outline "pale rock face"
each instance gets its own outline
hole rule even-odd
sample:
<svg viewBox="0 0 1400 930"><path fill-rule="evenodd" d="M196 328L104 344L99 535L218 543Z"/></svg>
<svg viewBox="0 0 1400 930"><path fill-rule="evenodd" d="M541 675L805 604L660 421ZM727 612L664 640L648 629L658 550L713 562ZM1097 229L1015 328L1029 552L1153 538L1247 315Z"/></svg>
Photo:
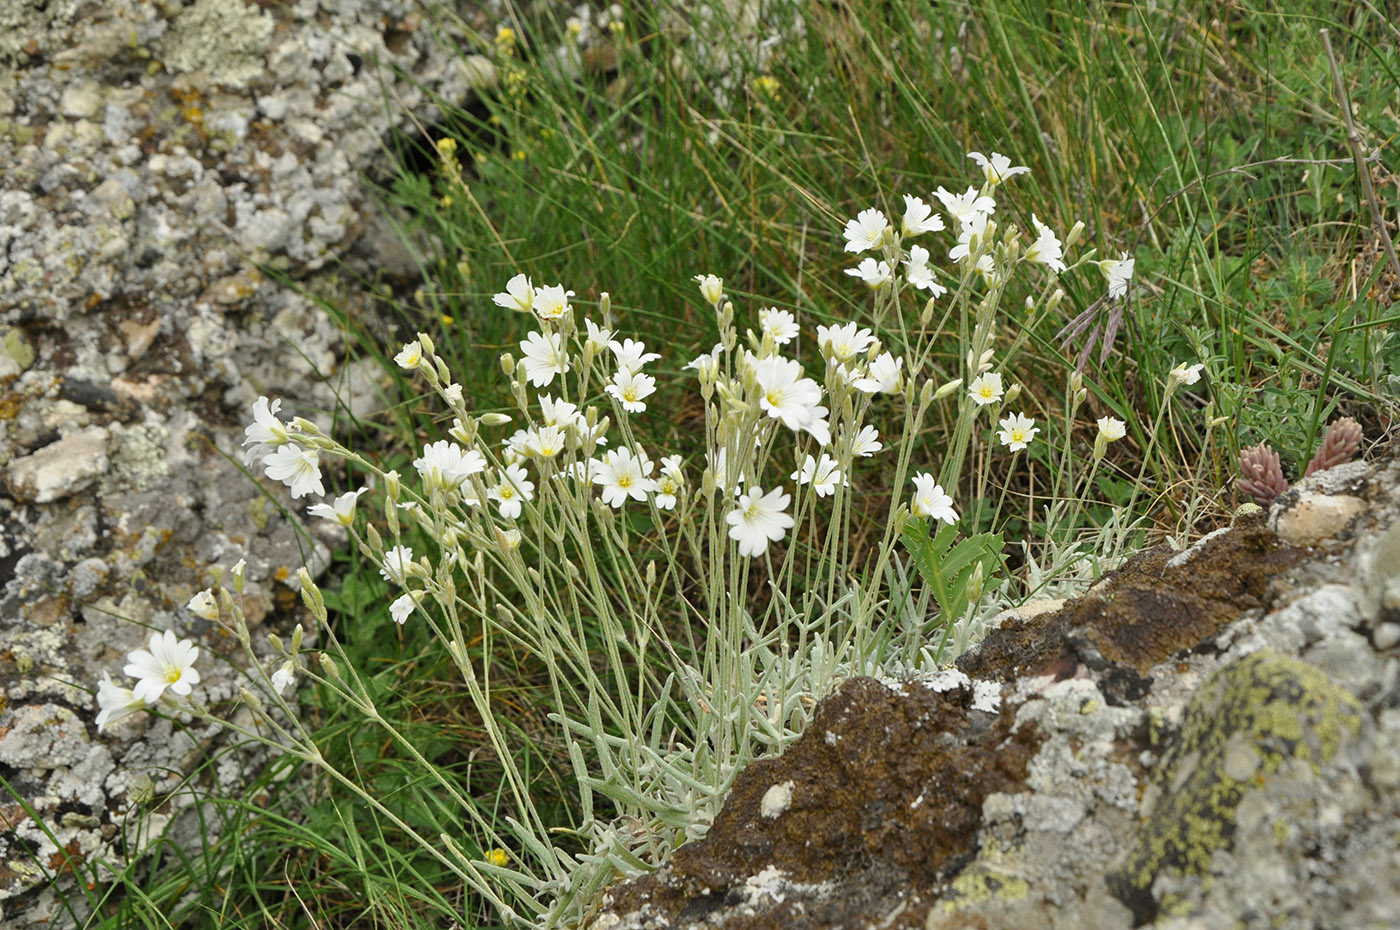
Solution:
<svg viewBox="0 0 1400 930"><path fill-rule="evenodd" d="M101 427L90 427L59 440L11 463L6 478L6 484L17 498L36 504L50 503L71 496L92 484L107 470L109 432Z"/></svg>
<svg viewBox="0 0 1400 930"><path fill-rule="evenodd" d="M1296 500L1281 501L1276 507L1270 523L1281 540L1296 546L1309 546L1334 537L1367 507L1365 501L1351 495L1331 495L1303 490Z"/></svg>

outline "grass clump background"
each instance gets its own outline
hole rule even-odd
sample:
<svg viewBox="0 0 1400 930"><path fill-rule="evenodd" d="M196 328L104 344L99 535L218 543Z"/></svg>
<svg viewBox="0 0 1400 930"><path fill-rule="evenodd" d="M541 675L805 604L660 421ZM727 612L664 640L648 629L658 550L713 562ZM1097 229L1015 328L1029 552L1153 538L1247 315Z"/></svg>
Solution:
<svg viewBox="0 0 1400 930"><path fill-rule="evenodd" d="M842 226L869 206L898 217L901 196L981 183L967 152L1002 152L1031 170L998 190L997 221L1031 229L1031 215L1062 234L1082 219L1081 249L1136 259L1135 288L1111 347L1060 338L1063 326L1102 297L1104 280L1092 266L1070 270L1054 310L1007 300L992 337L997 348L1018 345L1019 407L1057 435L1013 456L981 424L952 494L968 534L1001 533L1006 555L987 585L1009 602L1085 584L1127 551L1166 536L1182 542L1229 522L1240 449L1267 440L1295 478L1331 420L1355 416L1369 446L1389 440L1400 384L1395 277L1366 203L1319 29L1328 28L1377 200L1394 226L1400 163L1392 146L1400 121L1400 61L1394 24L1366 2L1339 19L1331 4L857 3L641 6L560 20L554 3L512 9L500 32L461 39L460 23L438 20L497 80L464 110L446 101L443 122L397 140L382 199L426 261L420 289L382 304L379 318L346 321L358 352L379 358L405 400L375 421L344 424L343 441L406 475L423 444L445 438L450 419L423 416L436 403L392 361L402 342L427 332L477 412L513 410L498 360L539 324L491 302L515 274L575 290L574 305L596 315L605 291L620 328L662 355L650 415L631 424L647 447L693 453L705 410L680 368L716 342L714 318L696 296L695 274L719 274L746 327L760 306L792 310L807 335L816 324L873 323L868 288L843 273ZM364 721L329 688L303 693L322 753L382 802L382 809L283 758L237 798L202 798L197 811L221 837L196 855L168 843L93 888L94 926L402 927L495 926L500 920L440 861L405 840L404 826L431 837L462 825L440 788L446 780L490 823L523 816L481 712L423 624L394 624L386 608L396 593L375 562L348 551L326 593L331 623L381 715L414 745L418 759ZM536 816L559 847L582 854L579 784L564 733L545 709L551 685L536 654L482 631L461 644L473 662L492 662L491 709ZM854 560L880 542L894 486L875 475L850 504ZM910 458L937 466L958 427L950 407L932 406ZM1090 462L1100 417L1123 419L1128 434L1074 480L1064 462ZM912 348L920 321L885 317L875 333L893 352ZM937 343L929 367L946 382L962 376L961 342ZM1170 370L1203 362L1205 380L1168 397ZM472 848L464 854L508 869L522 849ZM1082 355L1083 405L1066 408L1066 385ZM902 417L875 413L881 436L898 440ZM677 650L690 634L677 625L663 630ZM606 652L604 628L579 632ZM664 648L639 661L665 666Z"/></svg>

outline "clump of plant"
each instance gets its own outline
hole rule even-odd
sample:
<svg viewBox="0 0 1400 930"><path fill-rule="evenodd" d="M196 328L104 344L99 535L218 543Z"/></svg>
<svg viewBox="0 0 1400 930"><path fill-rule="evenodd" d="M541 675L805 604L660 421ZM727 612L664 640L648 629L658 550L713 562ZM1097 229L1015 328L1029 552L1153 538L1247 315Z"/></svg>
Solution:
<svg viewBox="0 0 1400 930"><path fill-rule="evenodd" d="M1290 485L1283 473L1280 457L1266 441L1241 451L1237 488L1240 494L1248 496L1262 507L1269 507L1276 498L1288 491ZM1355 419L1347 417L1333 422L1327 430L1315 453L1304 470L1304 477L1351 461L1361 445L1363 431Z"/></svg>

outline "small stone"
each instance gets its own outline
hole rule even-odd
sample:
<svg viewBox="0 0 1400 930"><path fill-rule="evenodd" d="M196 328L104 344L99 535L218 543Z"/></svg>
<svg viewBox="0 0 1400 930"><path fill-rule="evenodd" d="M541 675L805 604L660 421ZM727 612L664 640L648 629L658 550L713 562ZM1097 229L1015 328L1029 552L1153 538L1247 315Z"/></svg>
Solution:
<svg viewBox="0 0 1400 930"><path fill-rule="evenodd" d="M88 487L107 470L109 432L101 427L91 427L65 437L31 454L13 461L5 478L6 483L15 498L32 503L47 503L68 497Z"/></svg>
<svg viewBox="0 0 1400 930"><path fill-rule="evenodd" d="M760 812L763 817L771 819L777 818L791 806L794 786L793 780L789 780L771 786L762 797L760 805Z"/></svg>
<svg viewBox="0 0 1400 930"><path fill-rule="evenodd" d="M1332 495L1304 492L1297 500L1285 506L1274 515L1274 531L1282 541L1294 546L1309 546L1333 537L1366 509L1365 500L1347 495Z"/></svg>
<svg viewBox="0 0 1400 930"><path fill-rule="evenodd" d="M65 116L76 119L86 119L94 116L101 105L101 93L96 83L84 82L66 88L60 99L60 112Z"/></svg>
<svg viewBox="0 0 1400 930"><path fill-rule="evenodd" d="M1400 623L1387 622L1377 625L1372 634L1373 643L1377 649L1383 651L1391 649L1400 643Z"/></svg>

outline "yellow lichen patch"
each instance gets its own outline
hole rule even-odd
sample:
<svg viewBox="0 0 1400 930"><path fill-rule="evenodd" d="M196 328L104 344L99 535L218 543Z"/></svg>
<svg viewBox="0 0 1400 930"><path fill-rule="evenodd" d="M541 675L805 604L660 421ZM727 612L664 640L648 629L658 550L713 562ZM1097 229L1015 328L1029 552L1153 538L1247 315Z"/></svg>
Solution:
<svg viewBox="0 0 1400 930"><path fill-rule="evenodd" d="M1218 671L1197 693L1186 713L1177 742L1168 751L1144 800L1147 816L1124 868L1110 881L1116 893L1143 920L1168 910L1168 901L1152 901L1151 886L1163 872L1200 878L1208 886L1213 854L1232 845L1240 802L1247 792L1263 786L1282 768L1316 775L1346 740L1361 728L1360 702L1314 666L1263 649Z"/></svg>
<svg viewBox="0 0 1400 930"><path fill-rule="evenodd" d="M944 911L950 913L994 900L1021 900L1028 897L1030 888L1026 879L1016 875L1000 871L982 862L976 862L964 870L951 882L949 891L940 904Z"/></svg>

